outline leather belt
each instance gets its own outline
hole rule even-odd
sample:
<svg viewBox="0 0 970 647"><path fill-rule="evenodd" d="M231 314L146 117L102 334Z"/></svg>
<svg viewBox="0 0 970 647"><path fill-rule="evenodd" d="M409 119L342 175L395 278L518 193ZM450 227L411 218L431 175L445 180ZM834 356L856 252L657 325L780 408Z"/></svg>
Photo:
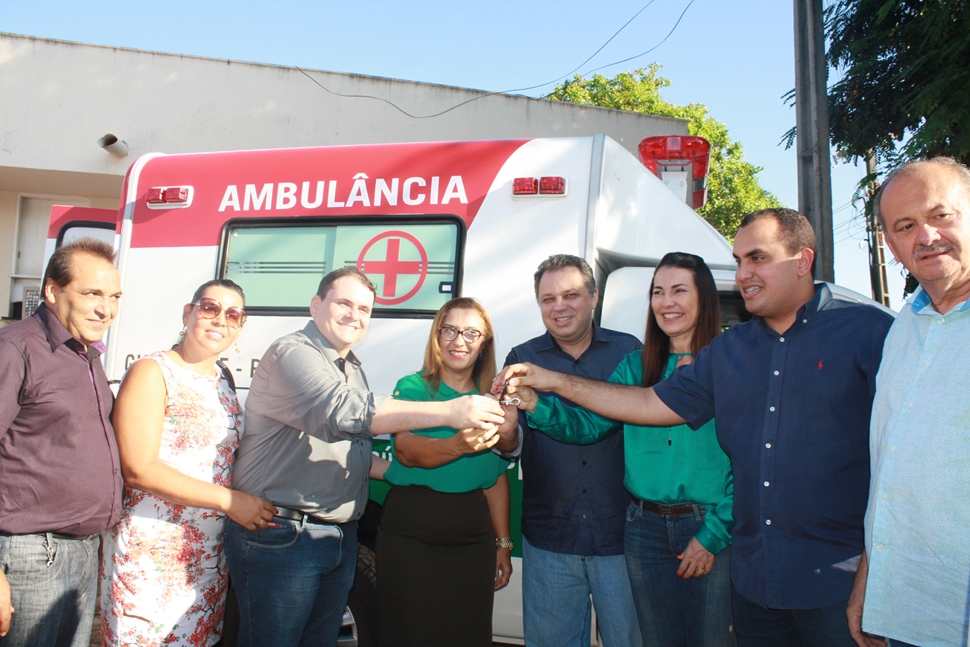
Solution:
<svg viewBox="0 0 970 647"><path fill-rule="evenodd" d="M68 540L77 541L88 541L97 537L101 534L99 533L95 534L83 535L69 535L58 533L49 533L56 539ZM43 536L47 533L34 533Z"/></svg>
<svg viewBox="0 0 970 647"><path fill-rule="evenodd" d="M341 525L339 524L308 513L274 504L279 512L274 516L303 523L304 522L308 523L332 525Z"/></svg>
<svg viewBox="0 0 970 647"><path fill-rule="evenodd" d="M696 509L698 512L706 510L702 507L693 503L663 504L638 499L634 497L634 503L638 505L641 509L652 512L660 516L673 516L689 514L694 514Z"/></svg>
<svg viewBox="0 0 970 647"><path fill-rule="evenodd" d="M84 535L71 535L53 532L48 533L44 532L26 533L22 535L4 532L0 532L0 536L5 537L14 537L30 535L44 537L49 534L56 539L76 541L88 541L100 536L100 533Z"/></svg>

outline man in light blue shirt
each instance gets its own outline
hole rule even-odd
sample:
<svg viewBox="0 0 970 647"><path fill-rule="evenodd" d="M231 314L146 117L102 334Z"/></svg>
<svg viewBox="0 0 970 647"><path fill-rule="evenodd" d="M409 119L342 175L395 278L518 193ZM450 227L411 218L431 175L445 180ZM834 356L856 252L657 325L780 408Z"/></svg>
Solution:
<svg viewBox="0 0 970 647"><path fill-rule="evenodd" d="M880 637L889 637L892 646L966 646L968 642L968 609L970 605L970 543L966 538L970 522L970 375L967 364L970 344L970 170L948 157L906 164L890 175L876 199L876 212L893 255L916 277L922 286L904 307L886 338L882 362L877 378L870 434L871 486L865 522L866 545L847 612L853 637L860 646L886 645Z"/></svg>

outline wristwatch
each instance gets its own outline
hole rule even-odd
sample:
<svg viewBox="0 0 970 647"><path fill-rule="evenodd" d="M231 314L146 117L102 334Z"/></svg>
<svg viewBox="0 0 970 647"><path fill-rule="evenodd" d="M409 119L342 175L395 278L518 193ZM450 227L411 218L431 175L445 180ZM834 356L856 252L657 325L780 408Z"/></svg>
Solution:
<svg viewBox="0 0 970 647"><path fill-rule="evenodd" d="M496 538L495 540L496 548L507 548L511 551L514 547L514 543L511 537L505 537L503 538Z"/></svg>

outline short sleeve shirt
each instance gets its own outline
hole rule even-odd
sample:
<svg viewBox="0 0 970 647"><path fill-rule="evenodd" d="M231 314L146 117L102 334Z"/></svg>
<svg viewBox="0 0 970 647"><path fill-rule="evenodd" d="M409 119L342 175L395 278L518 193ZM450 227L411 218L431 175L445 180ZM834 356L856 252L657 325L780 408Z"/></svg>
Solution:
<svg viewBox="0 0 970 647"><path fill-rule="evenodd" d="M893 316L877 308L836 298L825 284L819 284L814 297L799 310L793 326L779 335L759 317L731 328L699 353L696 360L654 387L657 396L694 429L716 416L718 439L731 460L734 478L734 526L731 561L732 582L743 597L766 608L791 609L819 608L847 600L863 545L863 521L867 500L869 473L868 426L884 339Z"/></svg>

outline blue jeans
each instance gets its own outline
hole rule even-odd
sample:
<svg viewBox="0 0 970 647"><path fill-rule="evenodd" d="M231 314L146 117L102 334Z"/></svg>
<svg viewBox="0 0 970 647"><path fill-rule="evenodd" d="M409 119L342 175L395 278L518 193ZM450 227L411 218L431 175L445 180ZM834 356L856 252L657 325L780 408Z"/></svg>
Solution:
<svg viewBox="0 0 970 647"><path fill-rule="evenodd" d="M333 647L336 643L348 597L354 581L358 548L356 522L339 525L304 523L276 517L278 528L249 531L230 520L226 525L226 549L228 565L240 610L239 647L307 647L312 646Z"/></svg>
<svg viewBox="0 0 970 647"><path fill-rule="evenodd" d="M735 623L740 647L857 647L849 633L846 609L848 600L824 607L808 609L766 609L744 598L732 587Z"/></svg>
<svg viewBox="0 0 970 647"><path fill-rule="evenodd" d="M641 643L624 556L584 556L556 553L539 549L533 546L523 537L523 613L525 640L527 647L589 647L591 632L591 593L596 606L599 627L605 644L611 647L639 647Z"/></svg>
<svg viewBox="0 0 970 647"><path fill-rule="evenodd" d="M716 556L711 572L701 577L683 579L675 576L681 562L676 556L682 553L703 524L703 512L666 517L642 509L632 502L627 511L625 535L625 556L644 647L736 647L737 641L733 631L729 556L730 546Z"/></svg>
<svg viewBox="0 0 970 647"><path fill-rule="evenodd" d="M15 612L12 617L10 630L6 637L0 639L0 645L15 645L19 647L87 647L90 641L96 598L100 536L95 536L85 540L60 538L50 534L0 535L0 565L10 585L12 602Z"/></svg>

